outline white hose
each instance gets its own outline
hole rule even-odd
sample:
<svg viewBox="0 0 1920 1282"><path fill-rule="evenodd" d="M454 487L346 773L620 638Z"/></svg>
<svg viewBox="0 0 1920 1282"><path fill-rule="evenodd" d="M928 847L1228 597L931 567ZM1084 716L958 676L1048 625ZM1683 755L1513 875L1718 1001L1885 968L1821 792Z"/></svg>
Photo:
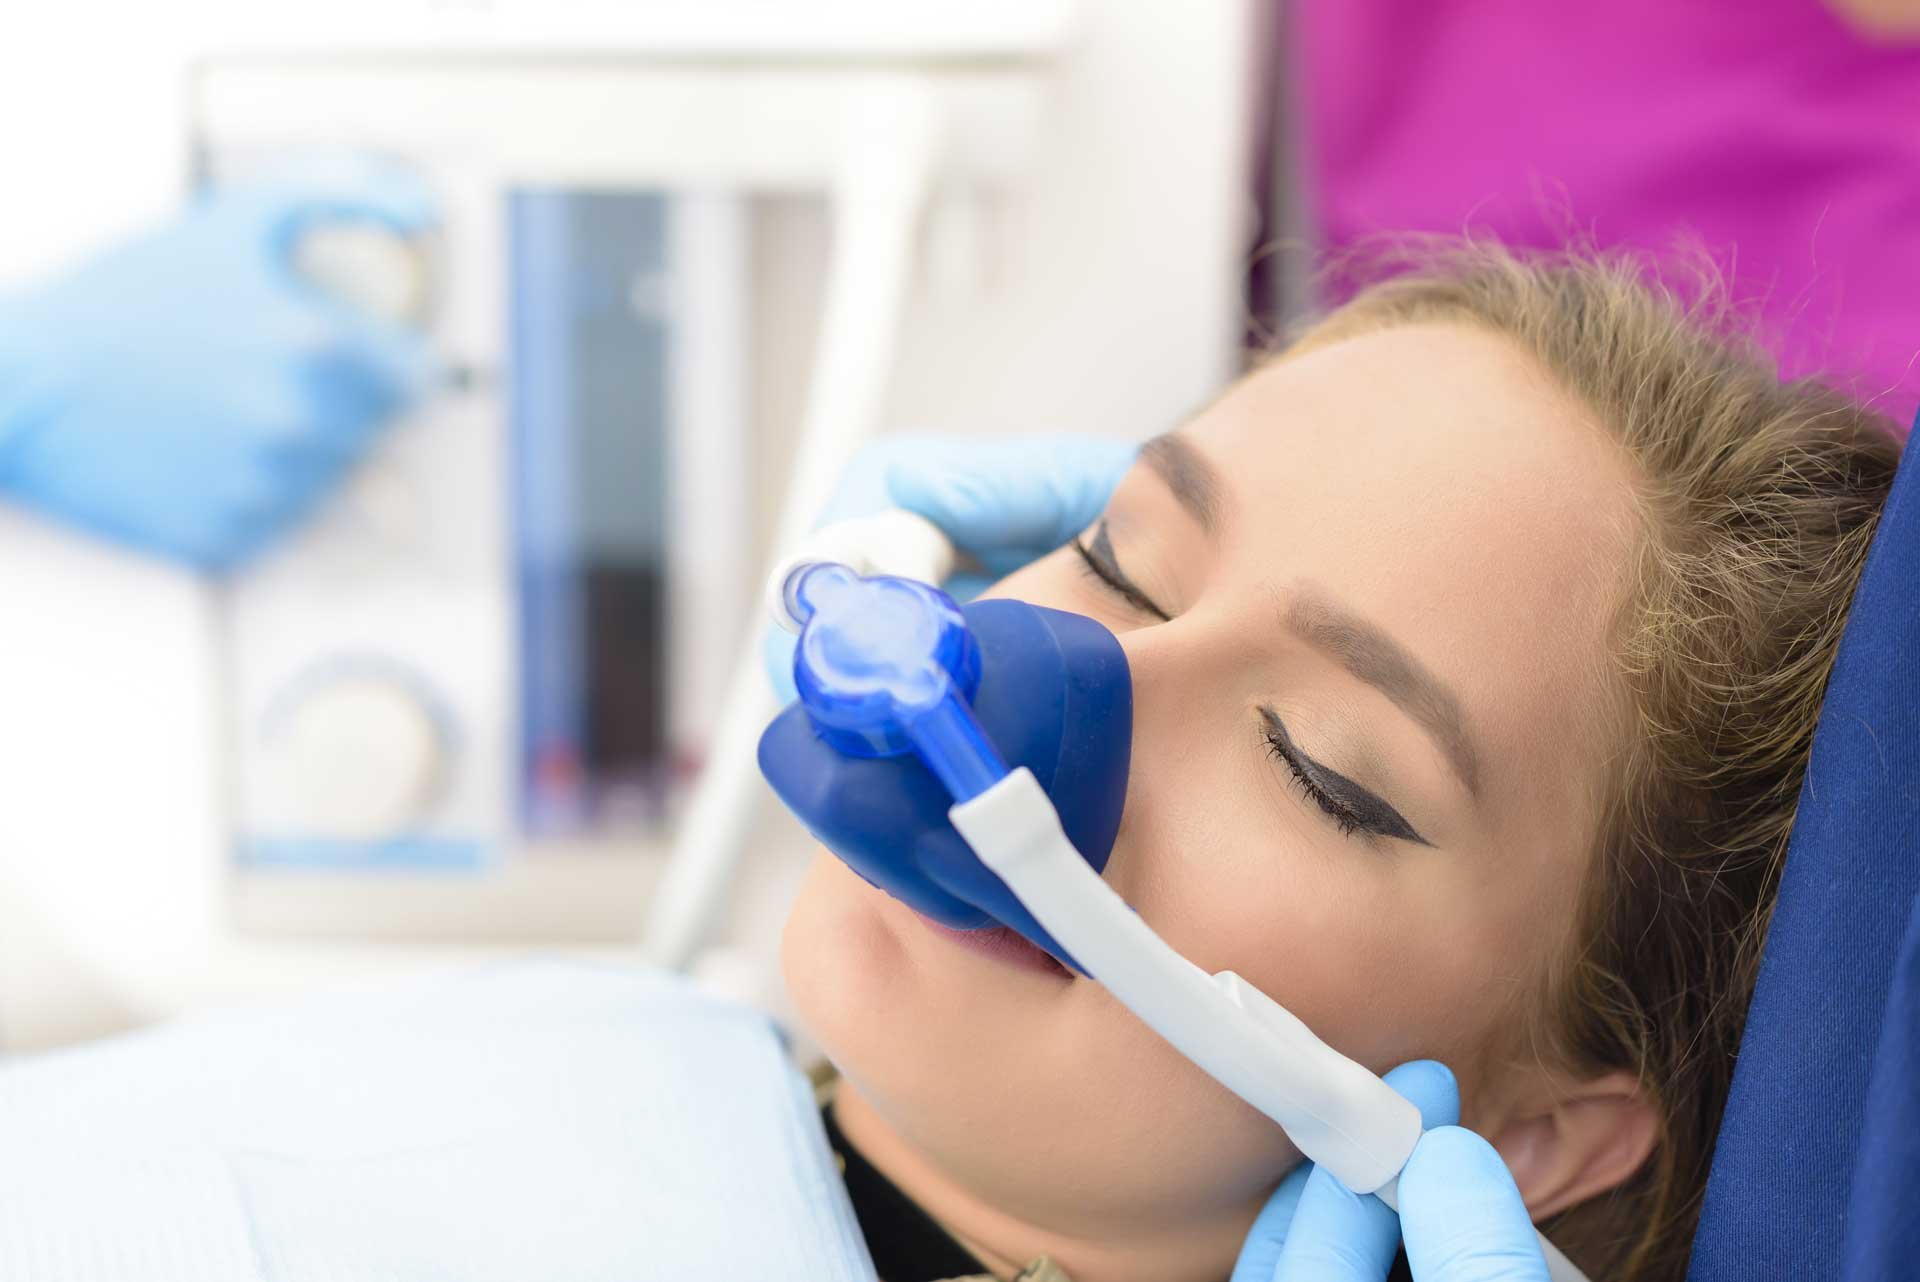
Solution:
<svg viewBox="0 0 1920 1282"><path fill-rule="evenodd" d="M1358 1193L1376 1193L1392 1207L1397 1178L1424 1130L1418 1109L1373 1073L1329 1047L1296 1017L1230 971L1210 976L1169 947L1084 860L1065 835L1052 802L1024 766L976 798L950 809L951 821L981 860L997 874L1061 946L1125 1006L1197 1066L1282 1127L1302 1154ZM1587 1282L1583 1274L1543 1237L1537 1238L1554 1282Z"/></svg>

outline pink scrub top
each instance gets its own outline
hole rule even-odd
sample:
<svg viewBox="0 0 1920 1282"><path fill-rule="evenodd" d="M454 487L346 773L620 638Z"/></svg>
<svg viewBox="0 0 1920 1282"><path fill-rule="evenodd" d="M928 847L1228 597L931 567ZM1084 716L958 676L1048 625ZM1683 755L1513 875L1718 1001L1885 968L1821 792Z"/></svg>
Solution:
<svg viewBox="0 0 1920 1282"><path fill-rule="evenodd" d="M1599 245L1663 253L1705 248L1730 276L1736 300L1755 305L1761 333L1790 377L1813 373L1908 423L1920 401L1920 42L1878 44L1855 32L1818 0L1609 0L1595 4L1543 3L1539 0L1295 0L1295 47L1301 75L1307 193L1325 247L1335 252L1381 232L1487 230L1512 245L1552 247L1576 231Z"/></svg>

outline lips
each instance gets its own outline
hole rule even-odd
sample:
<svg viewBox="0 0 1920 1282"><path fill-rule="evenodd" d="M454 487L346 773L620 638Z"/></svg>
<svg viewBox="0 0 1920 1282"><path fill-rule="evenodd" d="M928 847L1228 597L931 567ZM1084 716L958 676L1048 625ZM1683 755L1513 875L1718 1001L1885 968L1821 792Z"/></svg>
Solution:
<svg viewBox="0 0 1920 1282"><path fill-rule="evenodd" d="M923 925L935 935L956 945L1008 966L1065 979L1072 979L1072 974L1061 963L1008 926L968 930L953 929L915 912Z"/></svg>

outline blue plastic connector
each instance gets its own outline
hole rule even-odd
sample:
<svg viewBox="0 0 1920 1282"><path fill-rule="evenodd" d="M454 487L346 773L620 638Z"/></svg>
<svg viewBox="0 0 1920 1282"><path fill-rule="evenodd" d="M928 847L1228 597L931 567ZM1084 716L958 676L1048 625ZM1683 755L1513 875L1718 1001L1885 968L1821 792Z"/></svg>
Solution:
<svg viewBox="0 0 1920 1282"><path fill-rule="evenodd" d="M862 877L935 921L960 929L1008 925L1070 966L1074 962L953 828L947 813L957 801L971 799L1019 766L1029 769L1054 805L1070 842L1096 871L1104 868L1119 827L1125 799L1132 729L1131 673L1114 635L1091 618L1008 599L984 600L961 608L928 584L893 578L862 579L844 566L817 563L797 569L781 587L786 613L803 624L793 661L798 698L762 734L760 769L784 803L822 843Z"/></svg>
<svg viewBox="0 0 1920 1282"><path fill-rule="evenodd" d="M973 798L1006 776L1009 770L969 708L980 682L980 650L957 605L940 590L916 581L883 576L864 579L842 565L823 563L800 567L785 589L791 614L805 625L795 653L795 685L800 701L829 745L851 756L873 758L915 752L958 802Z"/></svg>

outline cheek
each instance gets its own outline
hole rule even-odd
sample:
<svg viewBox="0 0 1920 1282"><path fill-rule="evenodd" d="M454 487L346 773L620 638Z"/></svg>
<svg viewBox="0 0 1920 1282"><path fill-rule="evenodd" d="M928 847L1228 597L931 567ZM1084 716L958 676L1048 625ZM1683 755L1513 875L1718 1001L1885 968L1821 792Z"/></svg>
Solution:
<svg viewBox="0 0 1920 1282"><path fill-rule="evenodd" d="M1233 970L1279 1001L1334 1047L1379 1073L1414 1058L1440 1058L1464 1077L1473 1073L1509 1002L1512 976L1522 971L1513 931L1499 927L1506 914L1463 877L1451 875L1440 853L1379 851L1331 831L1321 835L1279 782L1228 778L1195 750L1162 754L1157 744L1141 768L1107 877L1138 912L1182 955L1209 972Z"/></svg>
<svg viewBox="0 0 1920 1282"><path fill-rule="evenodd" d="M921 949L871 890L824 853L811 869L782 936L782 961L791 997L813 1036L891 1130L948 1177L1006 1204L1023 1206L1041 1222L1088 1237L1106 1234L1115 1222L1158 1224L1170 1231L1198 1223L1251 1215L1273 1183L1297 1158L1281 1134L1195 1069L1098 987L1085 981L1042 1003L973 964Z"/></svg>
<svg viewBox="0 0 1920 1282"><path fill-rule="evenodd" d="M856 1036L871 1023L861 1013L883 997L888 977L898 973L901 945L856 894L857 878L836 859L822 851L815 856L782 932L781 965L789 996L812 1033L833 1056L835 1043Z"/></svg>
<svg viewBox="0 0 1920 1282"><path fill-rule="evenodd" d="M1018 1026L1030 1015L1026 1004L969 980L928 944L908 910L869 885L824 850L816 856L784 928L781 943L782 967L788 994L805 1027L840 1072L869 1092L891 1099L913 1101L914 1111L952 1108L968 1082L989 1082L992 1051L1005 1040L1004 1025Z"/></svg>
<svg viewBox="0 0 1920 1282"><path fill-rule="evenodd" d="M1338 1050L1380 1072L1413 1058L1440 1057L1464 1077L1475 1070L1525 962L1513 929L1497 928L1509 914L1496 898L1512 886L1475 886L1464 870L1485 861L1456 853L1379 851L1321 826L1260 752L1247 716L1261 691L1242 688L1238 674L1257 670L1256 657L1237 645L1197 649L1156 628L1122 633L1135 677L1135 737L1125 816L1105 878L1178 952L1209 971L1232 969L1278 999ZM1001 580L990 592L1098 616L1113 607L1058 553ZM1158 1061L1158 1042L1128 1051ZM1180 1069L1162 1062L1160 1070L1181 1077Z"/></svg>

